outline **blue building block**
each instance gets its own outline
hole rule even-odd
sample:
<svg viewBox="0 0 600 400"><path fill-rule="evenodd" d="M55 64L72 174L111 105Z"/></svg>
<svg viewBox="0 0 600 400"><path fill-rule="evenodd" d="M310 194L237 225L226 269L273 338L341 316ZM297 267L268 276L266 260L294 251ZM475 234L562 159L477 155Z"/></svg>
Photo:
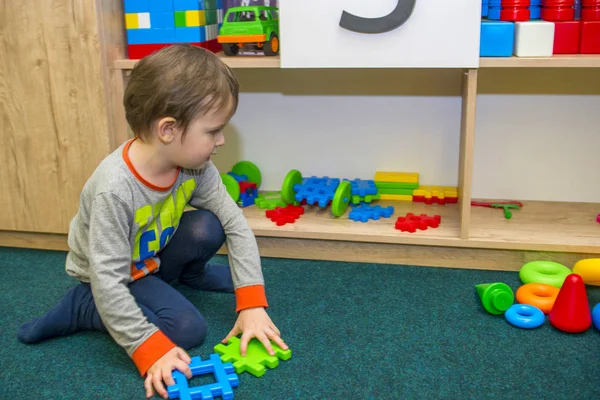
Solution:
<svg viewBox="0 0 600 400"><path fill-rule="evenodd" d="M175 28L165 29L152 29L128 29L127 34L128 44L169 44L174 42L175 38Z"/></svg>
<svg viewBox="0 0 600 400"><path fill-rule="evenodd" d="M201 0L172 0L173 2L173 7L174 11L199 10L201 10L200 6L203 1Z"/></svg>
<svg viewBox="0 0 600 400"><path fill-rule="evenodd" d="M149 0L149 6L150 6L149 10L151 13L156 12L174 12L174 5L173 0Z"/></svg>
<svg viewBox="0 0 600 400"><path fill-rule="evenodd" d="M309 178L304 178L301 184L294 185L294 190L296 193L295 200L299 202L306 200L307 204L313 205L317 202L320 207L324 208L332 201L336 190L340 183L340 179L325 177L319 178L314 176Z"/></svg>
<svg viewBox="0 0 600 400"><path fill-rule="evenodd" d="M152 29L175 28L175 23L174 12L150 12L150 25Z"/></svg>
<svg viewBox="0 0 600 400"><path fill-rule="evenodd" d="M482 4L481 15L482 17L486 17L488 15L489 5L489 1L487 0L482 0Z"/></svg>
<svg viewBox="0 0 600 400"><path fill-rule="evenodd" d="M200 357L192 357L189 365L193 376L203 375L213 373L217 383L189 388L187 378L180 372L176 370L172 373L175 384L167 387L168 394L170 399L193 400L201 399L204 400L210 400L217 396L221 396L225 400L229 400L233 399L233 387L237 387L239 383L238 375L234 373L233 363L223 363L218 354L211 354L209 359L202 361Z"/></svg>
<svg viewBox="0 0 600 400"><path fill-rule="evenodd" d="M175 28L175 34L174 43L200 43L206 41L206 33L204 27L200 26L201 27L179 27Z"/></svg>
<svg viewBox="0 0 600 400"><path fill-rule="evenodd" d="M245 175L239 175L232 172L228 172L227 174L231 176L238 182L244 181L248 181L248 176L244 174Z"/></svg>
<svg viewBox="0 0 600 400"><path fill-rule="evenodd" d="M378 193L378 190L375 184L374 180L368 180L356 179L352 180L344 179L351 183L352 190L351 195L357 195L363 197L367 195L373 195Z"/></svg>
<svg viewBox="0 0 600 400"><path fill-rule="evenodd" d="M355 221L366 222L370 219L379 220L381 217L388 218L394 213L394 207L390 206L384 208L378 205L376 206L371 206L366 204L362 204L359 206L355 207L350 211L349 216L350 219Z"/></svg>
<svg viewBox="0 0 600 400"><path fill-rule="evenodd" d="M499 21L481 21L480 56L483 57L505 57L512 56L513 52L515 36L515 26L513 22Z"/></svg>
<svg viewBox="0 0 600 400"><path fill-rule="evenodd" d="M258 196L258 192L257 189L252 189L251 188L250 193L241 193L240 195L240 199L237 203L242 207L246 207L255 204L255 200Z"/></svg>
<svg viewBox="0 0 600 400"><path fill-rule="evenodd" d="M124 13L132 13L149 12L150 9L149 0L124 0Z"/></svg>
<svg viewBox="0 0 600 400"><path fill-rule="evenodd" d="M532 20L537 19L541 19L541 6L530 6L530 19Z"/></svg>

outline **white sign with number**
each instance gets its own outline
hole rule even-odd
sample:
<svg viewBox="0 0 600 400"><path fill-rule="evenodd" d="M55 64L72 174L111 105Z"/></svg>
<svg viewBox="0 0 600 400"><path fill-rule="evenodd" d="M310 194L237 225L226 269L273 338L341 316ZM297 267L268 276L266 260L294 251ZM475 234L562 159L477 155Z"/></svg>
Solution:
<svg viewBox="0 0 600 400"><path fill-rule="evenodd" d="M479 67L480 26L481 20L481 0L279 0L281 49L281 66L285 68L354 67L458 68Z"/></svg>

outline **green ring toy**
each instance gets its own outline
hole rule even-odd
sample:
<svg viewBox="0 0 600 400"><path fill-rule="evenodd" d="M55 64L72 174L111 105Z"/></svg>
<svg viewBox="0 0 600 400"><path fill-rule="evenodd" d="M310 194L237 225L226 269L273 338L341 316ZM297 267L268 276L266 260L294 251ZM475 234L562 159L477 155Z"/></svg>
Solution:
<svg viewBox="0 0 600 400"><path fill-rule="evenodd" d="M241 193L239 184L235 178L230 175L225 173L220 174L222 182L225 186L227 191L236 203L238 202Z"/></svg>
<svg viewBox="0 0 600 400"><path fill-rule="evenodd" d="M559 263L551 261L533 261L523 265L520 270L519 275L523 283L542 283L551 285L556 287L561 288L565 278L572 272L569 268Z"/></svg>
<svg viewBox="0 0 600 400"><path fill-rule="evenodd" d="M248 181L256 183L258 189L261 184L261 173L259 168L253 163L249 161L239 161L232 167L231 171L237 175L245 175L248 177Z"/></svg>
<svg viewBox="0 0 600 400"><path fill-rule="evenodd" d="M335 193L333 199L331 206L332 214L337 217L342 216L348 208L351 198L352 189L350 181L342 181L337 188Z"/></svg>
<svg viewBox="0 0 600 400"><path fill-rule="evenodd" d="M290 170L283 181L281 195L282 200L287 204L293 204L296 202L295 195L294 186L297 184L301 184L303 180L302 174L297 170Z"/></svg>

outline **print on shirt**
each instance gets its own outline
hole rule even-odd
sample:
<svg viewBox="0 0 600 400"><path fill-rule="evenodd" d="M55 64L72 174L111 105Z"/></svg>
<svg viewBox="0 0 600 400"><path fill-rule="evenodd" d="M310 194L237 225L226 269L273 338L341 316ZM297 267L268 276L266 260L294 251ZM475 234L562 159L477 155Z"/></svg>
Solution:
<svg viewBox="0 0 600 400"><path fill-rule="evenodd" d="M134 280L136 280L146 275L156 272L158 265L155 255L166 246L178 226L185 207L196 187L196 183L194 179L190 179L182 183L179 187L176 192L168 196L161 202L146 205L136 210L135 215L135 222L138 226L133 251L133 261L131 267L131 274Z"/></svg>

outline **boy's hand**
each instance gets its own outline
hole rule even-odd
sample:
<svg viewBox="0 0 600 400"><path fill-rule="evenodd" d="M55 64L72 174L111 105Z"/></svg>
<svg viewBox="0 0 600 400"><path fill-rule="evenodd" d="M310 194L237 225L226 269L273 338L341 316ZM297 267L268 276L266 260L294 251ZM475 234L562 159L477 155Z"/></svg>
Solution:
<svg viewBox="0 0 600 400"><path fill-rule="evenodd" d="M189 356L181 347L174 347L153 364L148 370L144 385L147 398L153 397L155 389L158 394L164 398L168 398L168 393L163 384L163 379L167 386L174 385L175 381L172 377L172 370L176 369L183 373L188 379L192 379L192 373L188 364L192 361Z"/></svg>
<svg viewBox="0 0 600 400"><path fill-rule="evenodd" d="M227 344L229 338L242 333L240 348L241 355L246 356L247 347L250 340L255 337L262 343L270 355L274 355L274 351L269 339L272 339L278 346L284 350L289 349L280 336L280 332L267 314L263 307L258 307L241 310L237 320L233 328L227 336L222 341L223 344Z"/></svg>

